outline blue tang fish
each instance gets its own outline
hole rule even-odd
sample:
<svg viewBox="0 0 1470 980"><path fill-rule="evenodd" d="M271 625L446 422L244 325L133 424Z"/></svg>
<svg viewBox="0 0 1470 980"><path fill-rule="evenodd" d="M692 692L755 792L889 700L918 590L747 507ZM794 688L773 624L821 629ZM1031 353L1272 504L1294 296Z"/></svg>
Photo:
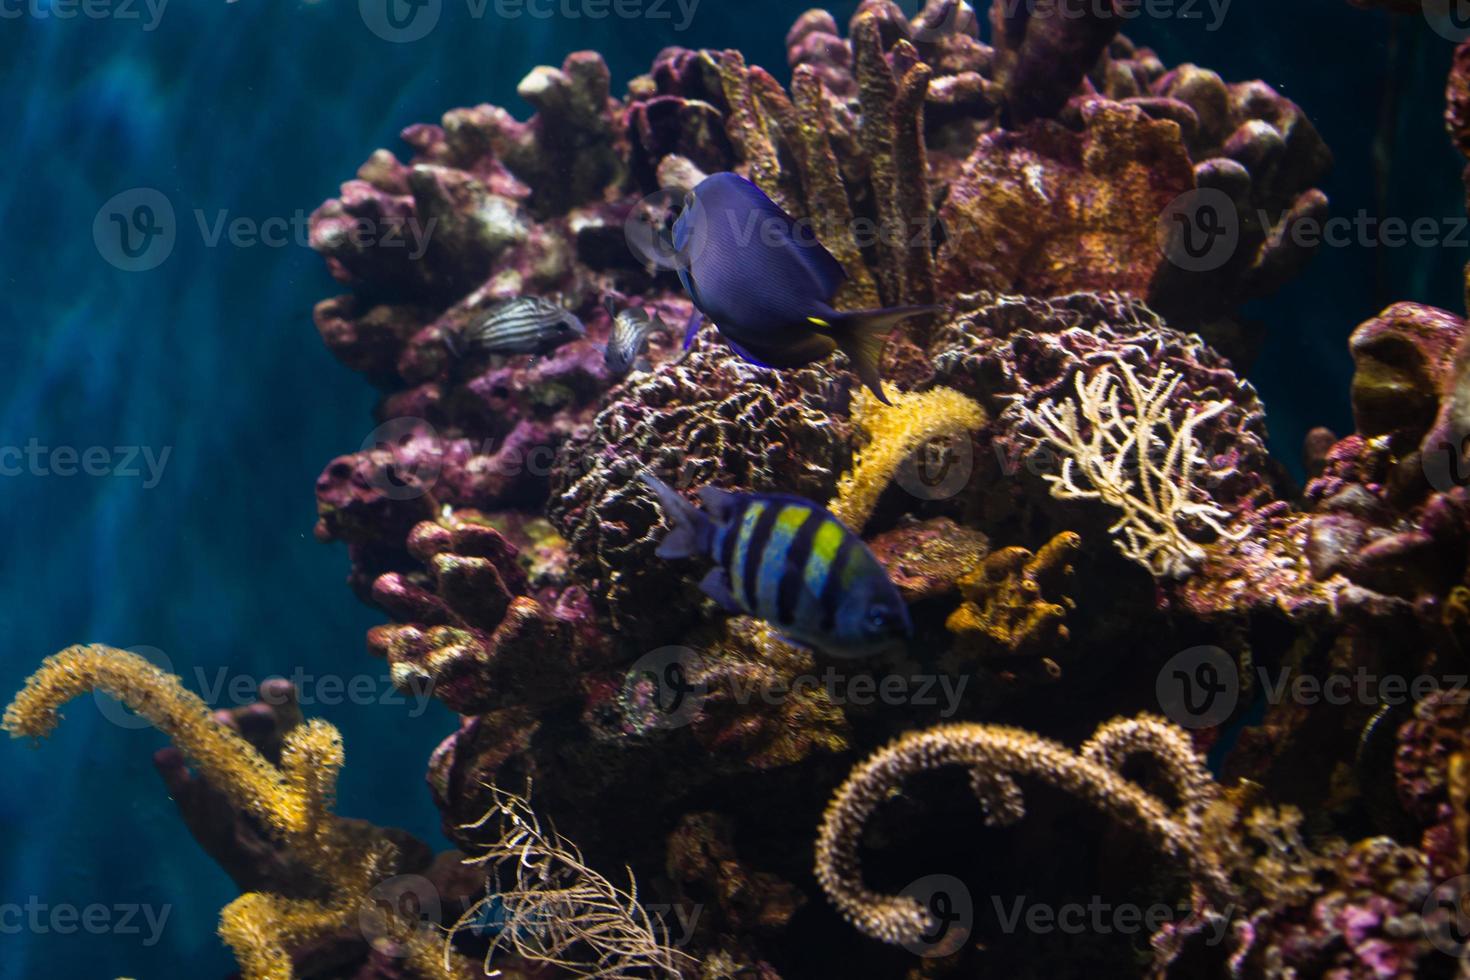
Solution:
<svg viewBox="0 0 1470 980"><path fill-rule="evenodd" d="M867 652L913 636L906 605L886 572L865 544L830 513L811 502L793 495L738 493L705 486L698 494L706 510L700 510L662 481L645 472L640 478L656 493L671 528L656 550L660 558L704 557L716 563L699 585L726 610L762 618L787 637L820 649L851 654Z"/></svg>
<svg viewBox="0 0 1470 980"><path fill-rule="evenodd" d="M846 354L859 378L886 404L877 364L891 329L907 318L940 310L941 306L911 306L872 310L839 312L829 304L848 276L835 257L753 183L732 172L712 174L697 185L673 226L672 247L682 283L699 311L710 319L740 357L767 368L799 367L818 361L840 348Z"/></svg>

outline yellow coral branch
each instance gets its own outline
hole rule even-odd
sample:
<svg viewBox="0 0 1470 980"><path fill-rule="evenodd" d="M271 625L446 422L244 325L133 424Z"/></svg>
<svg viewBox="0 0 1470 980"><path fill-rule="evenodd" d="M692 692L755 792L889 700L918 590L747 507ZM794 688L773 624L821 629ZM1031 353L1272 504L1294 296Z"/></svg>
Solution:
<svg viewBox="0 0 1470 980"><path fill-rule="evenodd" d="M866 389L854 397L852 420L871 435L870 443L856 454L852 469L839 480L836 496L828 508L854 532L860 532L897 469L919 446L940 436L972 431L986 424L986 414L978 403L954 390L942 387L916 393L905 393L885 384L885 393L893 404L884 405Z"/></svg>
<svg viewBox="0 0 1470 980"><path fill-rule="evenodd" d="M858 849L868 817L912 774L952 764L971 769L971 785L985 808L987 824L1009 824L1024 816L1024 804L1015 776L1034 777L1078 797L1116 819L1145 833L1158 849L1187 866L1203 900L1221 902L1234 890L1222 865L1200 840L1200 814L1220 793L1182 731L1162 719L1143 715L1105 723L1080 753L1023 729L981 724L951 724L904 735L856 767L828 805L817 839L815 873L820 885L845 918L865 934L894 945L916 941L935 926L932 914L912 897L879 894L864 886ZM1158 758L1180 800L1176 811L1119 773L1119 769L1130 756L1142 753Z"/></svg>
<svg viewBox="0 0 1470 980"><path fill-rule="evenodd" d="M306 830L307 803L298 788L288 785L287 779L239 735L214 721L204 700L181 686L178 677L164 672L136 654L100 645L76 645L47 658L6 710L0 725L14 737L45 737L58 724L60 705L96 689L115 697L170 737L209 781L221 789L234 805L248 812L285 836Z"/></svg>
<svg viewBox="0 0 1470 980"><path fill-rule="evenodd" d="M232 804L270 828L331 890L329 901L302 900L264 893L248 893L231 902L221 913L219 935L234 951L246 980L291 980L291 949L304 941L345 928L362 911L374 912L371 889L392 868L397 851L387 840L361 842L331 810L344 753L340 732L319 719L292 728L283 737L281 766L278 770L242 737L214 720L205 701L183 687L178 677L162 671L134 653L100 645L78 645L47 658L6 709L0 725L14 737L42 738L57 726L61 704L96 690L113 696L169 736L209 783L225 794ZM425 937L417 922L404 922L404 953L421 976L454 980L475 975L471 964L460 956L440 957L437 943Z"/></svg>

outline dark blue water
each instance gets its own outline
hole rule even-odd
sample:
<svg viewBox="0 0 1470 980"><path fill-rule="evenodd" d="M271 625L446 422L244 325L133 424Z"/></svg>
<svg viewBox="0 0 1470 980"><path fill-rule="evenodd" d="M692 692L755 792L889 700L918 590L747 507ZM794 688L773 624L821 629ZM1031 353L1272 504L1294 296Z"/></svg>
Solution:
<svg viewBox="0 0 1470 980"><path fill-rule="evenodd" d="M453 107L491 101L525 112L513 90L527 70L588 46L605 52L618 90L666 44L742 48L752 62L782 68L784 31L801 6L767 0L705 0L684 32L671 20L473 19L463 0L444 0L440 26L415 43L390 44L367 29L355 2L173 0L158 19L139 3L99 20L8 0L0 4L0 141L7 159L1 192L0 447L35 448L21 475L0 477L0 689L8 695L43 656L75 641L154 646L187 676L258 678L299 669L309 676L377 674L361 636L378 618L345 588L346 554L312 539L314 479L329 457L356 449L370 429L371 390L325 352L308 318L313 302L338 290L312 252L296 242L242 246L208 239L220 217L299 224L377 146L396 148L396 131ZM217 913L236 889L184 833L149 759L163 737L115 725L85 699L37 752L22 743L0 744L0 977L226 976L234 962L214 936ZM1197 23L1139 21L1127 33L1159 50L1166 64L1193 59L1234 80L1262 77L1306 107L1338 156L1326 188L1337 212L1452 218L1464 213L1459 167L1437 117L1451 46L1419 22L1357 12L1339 0L1238 0L1217 32ZM1465 249L1354 249L1327 249L1298 283L1251 311L1270 324L1270 342L1252 374L1266 399L1278 452L1292 457L1310 425L1348 430L1346 333L1393 299L1417 299L1459 310ZM426 754L456 723L447 709L324 704L307 709L341 727L348 747L339 811L405 827L443 846L422 773ZM170 256L152 271L128 272L109 264L93 242L93 218L110 196L141 187L160 191L175 211L177 238ZM155 943L146 926L68 932L54 910L95 904L169 912ZM55 447L106 450L108 476L65 476L51 472ZM127 475L127 446L148 448L162 472Z"/></svg>

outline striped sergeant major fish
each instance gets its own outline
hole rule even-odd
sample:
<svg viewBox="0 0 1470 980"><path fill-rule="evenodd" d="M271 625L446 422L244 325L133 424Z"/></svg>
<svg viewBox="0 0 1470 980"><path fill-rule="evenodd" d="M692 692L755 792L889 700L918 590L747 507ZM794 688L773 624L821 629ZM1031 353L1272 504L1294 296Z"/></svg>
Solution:
<svg viewBox="0 0 1470 980"><path fill-rule="evenodd" d="M698 492L705 509L699 509L658 478L644 472L640 478L655 492L671 529L657 548L659 558L703 557L715 562L699 586L726 610L763 619L792 640L830 652L857 654L870 652L912 636L912 627L905 603L886 572L865 544L830 513L808 500L792 495L739 493L706 487Z"/></svg>
<svg viewBox="0 0 1470 980"><path fill-rule="evenodd" d="M496 303L481 318L462 330L461 341L471 350L500 354L545 354L568 342L585 336L586 330L580 319L558 303L538 296L519 296Z"/></svg>

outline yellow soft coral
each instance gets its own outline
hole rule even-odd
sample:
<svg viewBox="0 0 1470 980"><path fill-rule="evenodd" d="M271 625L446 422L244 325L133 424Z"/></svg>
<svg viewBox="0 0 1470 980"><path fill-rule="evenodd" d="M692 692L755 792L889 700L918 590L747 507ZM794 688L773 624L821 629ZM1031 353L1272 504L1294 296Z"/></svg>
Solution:
<svg viewBox="0 0 1470 980"><path fill-rule="evenodd" d="M856 454L853 467L839 482L836 496L829 506L830 511L855 532L860 531L870 516L880 496L901 464L920 446L937 437L976 430L985 424L986 416L982 406L951 388L937 388L922 392L900 392L885 384L885 393L893 404L884 406L869 390L860 391L854 398L852 420L869 434L870 442Z"/></svg>
<svg viewBox="0 0 1470 980"><path fill-rule="evenodd" d="M275 767L241 736L214 721L204 700L182 687L180 679L159 669L136 654L100 645L73 646L46 659L5 711L2 725L12 736L38 738L49 734L59 721L58 707L75 697L95 690L110 694L169 736L208 782L225 794L232 804L259 820L329 887L331 897L323 902L294 899L263 893L246 893L221 912L220 935L234 950L247 980L288 980L292 975L290 950L304 941L348 926L362 912L380 914L370 890L391 868L396 856L393 846L382 839L365 842L331 812L337 776L345 759L338 729L319 719L295 727L284 735L280 768ZM412 927L401 930L407 960L422 977L453 978L475 975L468 962L457 958L447 966L440 958L437 944Z"/></svg>

